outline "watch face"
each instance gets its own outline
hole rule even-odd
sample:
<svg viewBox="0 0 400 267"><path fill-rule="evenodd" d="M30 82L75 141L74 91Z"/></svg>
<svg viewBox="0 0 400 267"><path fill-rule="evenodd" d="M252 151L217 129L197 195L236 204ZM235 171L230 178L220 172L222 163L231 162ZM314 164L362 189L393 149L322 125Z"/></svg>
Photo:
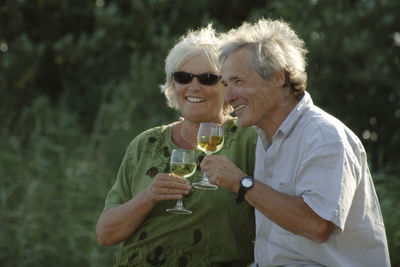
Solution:
<svg viewBox="0 0 400 267"><path fill-rule="evenodd" d="M253 185L253 181L249 178L244 179L242 181L242 185L247 188L251 187Z"/></svg>

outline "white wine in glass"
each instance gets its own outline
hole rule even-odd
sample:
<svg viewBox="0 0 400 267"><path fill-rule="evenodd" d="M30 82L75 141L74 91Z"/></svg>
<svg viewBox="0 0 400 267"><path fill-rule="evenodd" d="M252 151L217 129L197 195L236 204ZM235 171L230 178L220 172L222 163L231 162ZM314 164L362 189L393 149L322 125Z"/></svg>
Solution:
<svg viewBox="0 0 400 267"><path fill-rule="evenodd" d="M197 139L197 148L203 151L206 155L210 155L217 152L222 149L224 142L224 137L223 126L217 123L205 122L207 123L201 123L199 129ZM202 181L192 184L195 188L207 190L217 190L218 186L210 183L205 173L203 173Z"/></svg>
<svg viewBox="0 0 400 267"><path fill-rule="evenodd" d="M175 175L179 176L183 178L187 178L194 174L194 173L196 169L196 163L185 163L175 162L171 162L170 165L170 172Z"/></svg>
<svg viewBox="0 0 400 267"><path fill-rule="evenodd" d="M193 150L177 149L173 149L172 151L170 163L170 172L173 174L185 179L193 175L196 170L196 166L194 152ZM178 214L190 214L193 212L183 207L183 202L180 198L176 203L175 207L167 209L166 211Z"/></svg>
<svg viewBox="0 0 400 267"><path fill-rule="evenodd" d="M222 136L200 136L202 137L198 137L198 139L197 148L201 150L207 154L205 155L209 155L211 154L220 151L223 146L224 141L224 137Z"/></svg>

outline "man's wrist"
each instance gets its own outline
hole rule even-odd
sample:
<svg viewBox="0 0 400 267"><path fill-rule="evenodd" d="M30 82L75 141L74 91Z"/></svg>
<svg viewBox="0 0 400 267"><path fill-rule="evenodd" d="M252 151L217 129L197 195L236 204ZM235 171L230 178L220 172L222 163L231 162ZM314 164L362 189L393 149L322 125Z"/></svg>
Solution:
<svg viewBox="0 0 400 267"><path fill-rule="evenodd" d="M237 197L236 202L239 203L242 201L243 201L245 195L254 185L254 177L250 176L244 176L240 181L238 192L238 196Z"/></svg>

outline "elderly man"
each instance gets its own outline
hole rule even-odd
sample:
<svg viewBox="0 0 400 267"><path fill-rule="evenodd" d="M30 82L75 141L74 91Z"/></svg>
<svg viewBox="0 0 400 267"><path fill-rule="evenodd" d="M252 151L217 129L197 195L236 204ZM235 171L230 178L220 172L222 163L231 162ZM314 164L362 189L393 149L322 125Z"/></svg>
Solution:
<svg viewBox="0 0 400 267"><path fill-rule="evenodd" d="M205 158L200 167L206 172L209 180L227 190L238 193L237 203L245 199L255 208L256 218L255 266L390 266L389 254L381 211L367 162L365 149L357 136L341 122L314 105L310 95L306 90L305 56L307 52L303 42L286 22L262 19L253 25L246 23L222 36L224 43L221 49L220 59L222 63L222 81L227 88L226 99L234 108L238 118L238 125L243 127L255 125L258 131L254 178L241 171L225 156L212 155Z"/></svg>

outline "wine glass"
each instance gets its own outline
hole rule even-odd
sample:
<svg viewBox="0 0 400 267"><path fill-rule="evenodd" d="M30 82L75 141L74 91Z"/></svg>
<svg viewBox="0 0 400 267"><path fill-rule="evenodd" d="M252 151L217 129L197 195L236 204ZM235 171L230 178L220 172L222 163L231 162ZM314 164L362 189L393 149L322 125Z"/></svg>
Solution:
<svg viewBox="0 0 400 267"><path fill-rule="evenodd" d="M195 155L194 150L177 149L173 149L172 151L170 163L170 172L173 174L178 176L183 179L186 179L194 174L196 170ZM165 209L166 211L178 214L191 214L192 212L184 207L182 199L178 199L176 204L174 208Z"/></svg>
<svg viewBox="0 0 400 267"><path fill-rule="evenodd" d="M200 125L197 137L197 148L203 151L206 155L210 155L217 152L222 148L224 143L224 139L223 126L217 123L208 122L204 122L200 124ZM192 184L195 188L207 190L217 190L218 186L210 183L205 173L203 173L202 181Z"/></svg>

